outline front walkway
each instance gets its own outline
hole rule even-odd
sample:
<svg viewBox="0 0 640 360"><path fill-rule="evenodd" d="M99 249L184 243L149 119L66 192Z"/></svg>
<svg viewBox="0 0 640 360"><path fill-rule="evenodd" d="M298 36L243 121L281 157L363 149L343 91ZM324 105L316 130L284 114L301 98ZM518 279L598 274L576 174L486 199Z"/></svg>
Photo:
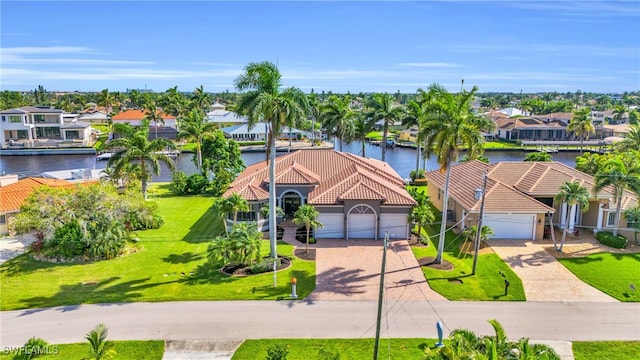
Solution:
<svg viewBox="0 0 640 360"><path fill-rule="evenodd" d="M311 246L316 250L316 288L306 300L377 300L379 291L383 245L382 241L362 240L324 239ZM388 299L408 301L413 300L447 300L431 289L426 281L422 271L406 240L392 240L389 244L387 254L385 280L385 295ZM302 244L295 240L295 227L284 227L283 240L299 248Z"/></svg>
<svg viewBox="0 0 640 360"><path fill-rule="evenodd" d="M13 237L8 237L0 238L0 264L1 264L23 253L26 249L34 240L33 235L29 234Z"/></svg>
<svg viewBox="0 0 640 360"><path fill-rule="evenodd" d="M617 302L617 300L583 282L555 259L546 249L550 244L542 242L534 242L530 240L490 240L486 241L496 253L506 262L522 281L527 301L589 302ZM565 251L572 246L565 245Z"/></svg>

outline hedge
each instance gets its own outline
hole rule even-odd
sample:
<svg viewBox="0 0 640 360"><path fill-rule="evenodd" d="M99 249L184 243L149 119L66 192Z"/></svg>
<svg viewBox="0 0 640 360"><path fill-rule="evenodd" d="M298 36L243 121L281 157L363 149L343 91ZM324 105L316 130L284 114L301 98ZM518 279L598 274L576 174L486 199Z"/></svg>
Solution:
<svg viewBox="0 0 640 360"><path fill-rule="evenodd" d="M606 231L599 231L596 235L597 240L601 243L610 247L622 249L626 247L629 241L624 236L620 235L614 236L613 233Z"/></svg>

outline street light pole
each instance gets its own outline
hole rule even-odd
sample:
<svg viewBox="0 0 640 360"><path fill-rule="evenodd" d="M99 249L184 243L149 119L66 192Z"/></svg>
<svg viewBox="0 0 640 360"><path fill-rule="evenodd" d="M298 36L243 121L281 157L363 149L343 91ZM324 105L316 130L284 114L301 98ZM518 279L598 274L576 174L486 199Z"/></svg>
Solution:
<svg viewBox="0 0 640 360"><path fill-rule="evenodd" d="M485 172L483 184L481 203L479 216L476 235L475 244L475 249L472 270L472 274L470 275L475 275L479 253L481 237L483 222L484 210L486 189L487 185L487 180L488 176Z"/></svg>
<svg viewBox="0 0 640 360"><path fill-rule="evenodd" d="M383 246L383 252L381 270L378 302L378 306L375 338L373 360L378 360L379 345L380 339L381 321L382 309L384 293L384 282L386 267L386 258L387 246L389 238L389 232L386 230L385 234Z"/></svg>

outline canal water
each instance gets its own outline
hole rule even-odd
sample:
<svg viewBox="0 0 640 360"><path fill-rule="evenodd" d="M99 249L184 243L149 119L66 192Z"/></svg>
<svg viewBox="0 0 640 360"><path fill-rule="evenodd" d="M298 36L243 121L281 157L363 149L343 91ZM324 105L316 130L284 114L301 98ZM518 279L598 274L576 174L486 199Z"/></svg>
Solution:
<svg viewBox="0 0 640 360"><path fill-rule="evenodd" d="M43 172L76 169L102 169L106 167L107 161L98 161L94 155L42 155L38 156L0 156L0 174L19 174L24 176L37 175ZM403 148L390 149L386 153L386 161L404 178L408 178L410 171L415 169L417 149ZM491 163L502 161L522 161L527 154L523 151L488 151L484 153L489 159ZM176 161L176 169L183 171L187 174L192 174L196 172L196 167L192 160L193 154L180 154ZM575 159L579 152L559 152L552 154L554 160L561 162L571 167L575 167ZM253 152L241 153L246 166L265 160L265 153ZM365 148L366 156L377 159L381 159L381 147L366 143ZM362 156L361 142L353 142L349 144L343 144L343 151ZM171 181L171 175L165 165L161 164L160 176L154 176L153 181ZM437 169L438 165L434 157L426 162L427 171ZM339 150L339 146L336 142L335 150Z"/></svg>

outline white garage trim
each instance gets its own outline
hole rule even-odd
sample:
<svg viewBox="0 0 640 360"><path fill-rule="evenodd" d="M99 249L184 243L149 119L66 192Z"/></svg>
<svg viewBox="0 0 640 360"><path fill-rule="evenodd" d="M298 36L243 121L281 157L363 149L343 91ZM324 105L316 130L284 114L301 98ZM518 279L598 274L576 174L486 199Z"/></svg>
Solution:
<svg viewBox="0 0 640 360"><path fill-rule="evenodd" d="M332 238L340 238L340 239L344 237L344 217L343 213L320 213L317 218L318 221L323 224L323 227L319 227L315 229L315 237L327 239Z"/></svg>
<svg viewBox="0 0 640 360"><path fill-rule="evenodd" d="M389 232L389 238L394 239L408 239L409 233L408 235L409 227L407 221L407 214L386 214L384 213L380 215L380 223L379 238L384 238L385 234L385 230Z"/></svg>
<svg viewBox="0 0 640 360"><path fill-rule="evenodd" d="M511 214L503 213L485 214L483 220L483 224L491 228L495 234L489 237L495 239L522 239L535 240L535 224L536 214Z"/></svg>
<svg viewBox="0 0 640 360"><path fill-rule="evenodd" d="M352 207L347 214L347 239L377 239L376 233L377 225L377 215L375 211L371 206L364 204L359 204Z"/></svg>

